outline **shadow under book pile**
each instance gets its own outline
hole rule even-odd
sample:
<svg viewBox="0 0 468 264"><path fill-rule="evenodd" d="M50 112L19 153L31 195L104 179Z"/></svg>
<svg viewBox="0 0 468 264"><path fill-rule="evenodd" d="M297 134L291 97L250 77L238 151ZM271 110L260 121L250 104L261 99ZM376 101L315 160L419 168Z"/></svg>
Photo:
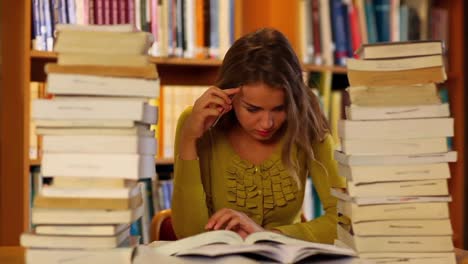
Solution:
<svg viewBox="0 0 468 264"><path fill-rule="evenodd" d="M439 41L419 41L368 45L364 45L358 53L361 59L348 59L348 78L351 86L346 90L349 101L345 103L346 120L341 120L338 127L342 151L335 151L335 157L339 164L339 174L347 179L347 191L333 190L332 194L338 198L338 212L342 215L341 223L338 227L338 244L347 246L355 250L361 258L388 263L434 263L456 264L452 239L453 233L449 216L448 204L451 200L447 182L450 177L449 162L455 162L457 158L456 151L451 151L450 138L454 136L454 122L450 115L448 102L440 97L436 83L444 82L446 77L443 59L443 44Z"/></svg>
<svg viewBox="0 0 468 264"><path fill-rule="evenodd" d="M51 185L41 187L33 201L32 218L33 230L20 236L21 245L26 247L26 263L131 263L134 249L140 239L130 235L130 225L141 219L144 237L149 227L147 195L145 185L138 180L153 179L155 175L154 157L157 147L154 131L149 130L151 125L157 123L158 112L156 107L149 104L149 99L159 95L159 80L155 65L149 62L147 53L151 43L147 33L132 31L132 27L90 26L75 30L72 26L59 31L55 49L58 53L58 64L46 64L48 98L34 100L32 104L32 116L37 126L37 133L43 136L41 174L53 178Z"/></svg>

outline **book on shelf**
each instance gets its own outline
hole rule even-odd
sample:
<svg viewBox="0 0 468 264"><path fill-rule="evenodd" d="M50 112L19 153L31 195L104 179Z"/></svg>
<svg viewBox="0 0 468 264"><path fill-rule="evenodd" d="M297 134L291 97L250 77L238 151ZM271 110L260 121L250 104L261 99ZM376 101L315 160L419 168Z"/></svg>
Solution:
<svg viewBox="0 0 468 264"><path fill-rule="evenodd" d="M111 225L39 225L35 227L35 234L40 235L66 235L71 236L75 235L82 236L114 236L129 228L129 224L115 224Z"/></svg>
<svg viewBox="0 0 468 264"><path fill-rule="evenodd" d="M78 188L91 188L89 187L98 188L115 188L134 187L138 182L134 180L123 179L117 178L112 178L90 177L75 177L57 176L57 175L53 177L52 186L65 188L69 187Z"/></svg>
<svg viewBox="0 0 468 264"><path fill-rule="evenodd" d="M330 192L332 196L345 201L352 202L358 205L364 205L387 204L410 203L442 202L449 202L452 200L451 197L446 195L438 196L432 195L434 196L381 196L359 197L354 197L350 195L341 189L332 188Z"/></svg>
<svg viewBox="0 0 468 264"><path fill-rule="evenodd" d="M20 238L20 242L21 246L25 247L46 248L57 248L72 249L70 248L79 249L90 249L113 248L117 247L130 237L130 233L127 225L127 228L119 233L115 235L105 236L79 236L75 235L71 236L67 235L41 235L33 233L23 233Z"/></svg>
<svg viewBox="0 0 468 264"><path fill-rule="evenodd" d="M152 124L157 123L158 115L158 108L145 102L131 98L126 100L122 98L117 99L109 98L84 97L62 98L58 97L53 99L35 99L32 104L33 109L32 114L32 118L36 119L51 120L82 120L86 119L91 120L95 119L102 120L131 120L137 122L148 124Z"/></svg>
<svg viewBox="0 0 468 264"><path fill-rule="evenodd" d="M397 85L405 85L418 83L422 84L429 83L439 83L444 82L447 78L445 71L443 67L437 66L436 67L432 67L409 70L391 71L370 71L348 70L348 80L351 86L375 86L380 85L384 86Z"/></svg>
<svg viewBox="0 0 468 264"><path fill-rule="evenodd" d="M450 178L450 172L448 163L441 162L439 163L432 163L408 165L388 165L384 166L380 165L364 165L350 166L338 163L338 171L339 175L356 184L364 183L383 182L410 180L442 179L446 179Z"/></svg>
<svg viewBox="0 0 468 264"><path fill-rule="evenodd" d="M429 163L450 162L457 162L457 152L453 151L438 153L425 154L411 155L377 155L379 156L371 155L350 155L340 151L334 151L334 158L340 163L347 165L400 165L423 164Z"/></svg>
<svg viewBox="0 0 468 264"><path fill-rule="evenodd" d="M46 263L51 264L57 264L65 262L69 264L94 263L132 264L133 256L137 242L134 242L134 246L125 246L108 249L62 249L40 248L28 248L25 253L25 261L29 264L42 264Z"/></svg>
<svg viewBox="0 0 468 264"><path fill-rule="evenodd" d="M36 225L45 224L56 224L60 225L65 224L125 224L133 222L142 216L144 208L141 203L138 207L122 210L92 209L81 209L79 210L67 208L32 208L32 223Z"/></svg>
<svg viewBox="0 0 468 264"><path fill-rule="evenodd" d="M155 137L119 136L103 136L95 135L97 136L90 135L65 136L43 135L42 151L45 153L63 153L67 152L72 153L122 153L148 155L155 155L157 150L157 141Z"/></svg>
<svg viewBox="0 0 468 264"><path fill-rule="evenodd" d="M393 182L363 183L359 184L355 184L352 182L348 182L347 187L347 192L350 197L367 197L390 196L443 196L449 194L448 190L447 179L436 179L434 180L403 181Z"/></svg>
<svg viewBox="0 0 468 264"><path fill-rule="evenodd" d="M124 122L132 125L129 127L114 127L115 122L111 122L113 126L104 126L100 127L94 126L89 127L85 126L81 126L84 122L80 122L79 127L75 127L71 126L70 127L64 126L53 127L47 126L39 126L36 130L37 134L40 135L68 136L83 136L87 135L92 136L130 136L151 137L155 137L155 132L149 128L149 126L145 124L139 124L135 125L133 121L131 122ZM63 121L66 123L71 123L68 121Z"/></svg>
<svg viewBox="0 0 468 264"><path fill-rule="evenodd" d="M51 128L67 128L71 129L76 128L101 128L105 129L110 128L122 128L145 127L150 127L146 124L137 123L133 120L120 120L116 119L112 120L108 119L104 120L103 119L99 120L87 119L74 119L70 120L64 119L56 119L58 120L50 119L36 119L35 121L37 126L42 128L46 127Z"/></svg>
<svg viewBox="0 0 468 264"><path fill-rule="evenodd" d="M399 59L397 58L377 60L370 60L348 59L347 64L348 74L348 78L352 79L353 75L353 71L368 72L372 75L372 72L385 72L389 73L393 71L415 71L419 69L434 68L440 68L441 71L444 71L444 66L443 57L439 55L435 55L433 56L427 56L404 58ZM415 82L412 84L416 84L420 82ZM349 83L353 86L355 84ZM426 81L425 83L430 83Z"/></svg>
<svg viewBox="0 0 468 264"><path fill-rule="evenodd" d="M36 134L36 125L34 120L30 119L29 126L29 159L32 160L37 159L39 156L39 142L38 137ZM32 103L35 99L39 98L40 88L40 84L37 82L31 82L30 85L30 99L29 104L30 110L31 112L32 107ZM1 64L1 57L0 59L0 66Z"/></svg>
<svg viewBox="0 0 468 264"><path fill-rule="evenodd" d="M339 240L353 249L360 253L371 252L452 252L454 248L451 235L427 236L359 236L351 233L340 225L339 224L337 232Z"/></svg>
<svg viewBox="0 0 468 264"><path fill-rule="evenodd" d="M452 235L453 233L449 218L441 219L433 219L429 218L414 220L387 220L358 222L352 223L352 230L354 235L359 236L424 236L428 235L433 236L441 236Z"/></svg>
<svg viewBox="0 0 468 264"><path fill-rule="evenodd" d="M412 155L436 153L445 152L449 151L447 143L447 138L443 137L437 137L433 138L420 138L398 139L349 139L341 138L341 151L351 155Z"/></svg>
<svg viewBox="0 0 468 264"><path fill-rule="evenodd" d="M443 104L419 105L413 105L393 107L383 107L377 106L373 107L350 105L345 108L346 118L349 120L376 120L399 119L433 118L444 117L450 117L450 111L448 102Z"/></svg>
<svg viewBox="0 0 468 264"><path fill-rule="evenodd" d="M320 256L337 257L350 257L355 255L354 251L344 248L340 248L332 245L309 242L292 238L279 234L271 232L258 232L250 234L247 238L243 239L235 232L227 230L218 230L203 233L154 247L153 250L159 254L171 256L187 256L191 255L211 257L215 257L236 254L252 254L283 263L294 263L307 258L320 260Z"/></svg>
<svg viewBox="0 0 468 264"><path fill-rule="evenodd" d="M54 46L54 51L61 53L89 53L112 54L120 55L121 54L135 54L137 55L146 54L148 50L151 46L154 40L153 36L146 32L127 32L91 31L63 30L58 32L56 42Z"/></svg>
<svg viewBox="0 0 468 264"><path fill-rule="evenodd" d="M107 54L85 53L64 53L59 55L57 59L57 64L63 66L72 65L79 66L77 65L100 66L117 66L136 67L140 67L144 66L151 65L148 55L113 55Z"/></svg>
<svg viewBox="0 0 468 264"><path fill-rule="evenodd" d="M81 153L77 154L73 153L44 153L42 161L42 172L44 176L52 176L56 175L74 177L101 177L116 178L135 179L153 177L155 173L154 160L154 155L122 154L85 154Z"/></svg>
<svg viewBox="0 0 468 264"><path fill-rule="evenodd" d="M65 208L74 209L96 209L119 210L125 210L135 208L139 206L142 202L142 198L141 195L137 195L127 198L98 198L90 197L92 198L80 197L79 198L73 197L53 197L41 195L35 195L34 199L33 204L35 208L61 209Z"/></svg>
<svg viewBox="0 0 468 264"><path fill-rule="evenodd" d="M418 41L394 42L377 43L373 44L363 44L355 53L359 58L367 60L372 59L399 58L421 56L439 55L443 55L444 51L444 43L440 40L422 40Z"/></svg>
<svg viewBox="0 0 468 264"><path fill-rule="evenodd" d="M96 76L90 75L72 74L52 73L48 75L47 92L62 95L84 95L107 96L119 96L142 97L148 97L152 98L159 95L159 79L152 80L152 79L112 77ZM127 88L132 87L132 90Z"/></svg>
<svg viewBox="0 0 468 264"><path fill-rule="evenodd" d="M109 25L87 24L69 24L61 23L55 25L56 27L55 28L57 32L70 31L81 31L112 32L134 32L135 30L134 25L130 24L115 24Z"/></svg>
<svg viewBox="0 0 468 264"><path fill-rule="evenodd" d="M140 66L131 66L127 65L123 66L92 65L61 65L54 63L46 63L45 70L48 75L53 74L77 75L94 76L110 77L123 78L138 78L150 80L155 80L159 78L158 73L155 65L151 64Z"/></svg>
<svg viewBox="0 0 468 264"><path fill-rule="evenodd" d="M436 202L438 201L430 202L405 202L389 204L370 204L360 205L351 201L339 199L337 203L337 209L338 213L345 216L353 223L383 220L411 220L434 219L445 219L449 217L448 202Z"/></svg>
<svg viewBox="0 0 468 264"><path fill-rule="evenodd" d="M141 196L141 191L139 186L137 185L131 187L117 188L98 188L94 187L88 188L64 187L57 187L53 185L45 186L41 189L40 195L44 197L53 198L88 198L101 199L99 198L108 199L130 199L134 197Z"/></svg>
<svg viewBox="0 0 468 264"><path fill-rule="evenodd" d="M371 261L387 263L398 263L402 261L406 264L437 264L441 263L448 264L456 264L456 258L454 252L423 252L425 253L401 252L396 253L394 252L380 252L378 253L360 253L359 256L360 258L369 260Z"/></svg>
<svg viewBox="0 0 468 264"><path fill-rule="evenodd" d="M425 138L452 137L454 134L454 119L446 117L447 118L435 118L413 119L391 120L368 120L364 121L348 120L340 120L338 126L338 130L341 138L350 139L396 139Z"/></svg>
<svg viewBox="0 0 468 264"><path fill-rule="evenodd" d="M437 86L433 83L429 83L427 84L415 84L401 85L379 86L351 86L346 89L346 93L348 101L346 105L351 105L363 107L399 107L403 106L426 105L440 104L441 100L438 94Z"/></svg>

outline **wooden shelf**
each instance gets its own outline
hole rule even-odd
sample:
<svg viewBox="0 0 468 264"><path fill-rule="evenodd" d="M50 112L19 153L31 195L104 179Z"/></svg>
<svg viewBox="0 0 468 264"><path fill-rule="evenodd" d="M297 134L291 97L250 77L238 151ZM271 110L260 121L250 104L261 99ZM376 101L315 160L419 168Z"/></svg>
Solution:
<svg viewBox="0 0 468 264"><path fill-rule="evenodd" d="M164 159L155 158L155 164L158 165L172 165L174 163L174 159L172 158L162 158ZM41 160L39 159L35 159L33 160L29 160L29 166L40 166L41 164Z"/></svg>
<svg viewBox="0 0 468 264"><path fill-rule="evenodd" d="M189 66L198 66L219 67L223 61L216 59L208 59L210 58L202 59L196 59L178 58L166 57L168 58L160 57L150 57L150 61L159 65L171 65L176 66L174 65ZM37 59L42 59L56 61L58 54L55 52L41 51L35 50L31 50L30 55L32 60Z"/></svg>
<svg viewBox="0 0 468 264"><path fill-rule="evenodd" d="M41 164L41 160L39 159L35 159L33 160L29 160L29 165L32 166L40 166Z"/></svg>
<svg viewBox="0 0 468 264"><path fill-rule="evenodd" d="M174 163L174 159L172 158L164 158L160 159L156 158L155 161L156 165L173 165Z"/></svg>
<svg viewBox="0 0 468 264"><path fill-rule="evenodd" d="M331 66L317 65L309 64L305 64L304 63L303 68L305 71L316 72L321 72L330 71L336 74L345 74L347 73L347 69L346 67L338 66Z"/></svg>
<svg viewBox="0 0 468 264"><path fill-rule="evenodd" d="M167 57L151 57L150 61L158 65L171 66L184 66L211 67L218 67L222 65L222 60L216 59L208 59L210 58L202 59L183 58ZM331 71L338 74L346 74L346 67L336 66L329 66L308 64L304 64L302 68L306 71L320 72L327 71ZM44 51L30 50L31 60L46 60L55 61L57 58L57 53Z"/></svg>

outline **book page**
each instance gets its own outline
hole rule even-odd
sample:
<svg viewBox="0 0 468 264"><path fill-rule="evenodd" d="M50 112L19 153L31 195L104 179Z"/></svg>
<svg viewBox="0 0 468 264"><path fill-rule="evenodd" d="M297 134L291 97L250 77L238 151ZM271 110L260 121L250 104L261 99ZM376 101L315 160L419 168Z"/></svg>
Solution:
<svg viewBox="0 0 468 264"><path fill-rule="evenodd" d="M219 243L233 245L242 244L243 242L241 237L236 233L232 231L222 230L217 230L203 233L193 236L182 239L159 246L154 248L155 252L166 255L174 255L182 251L206 245Z"/></svg>
<svg viewBox="0 0 468 264"><path fill-rule="evenodd" d="M316 243L302 240L296 239L280 234L272 232L258 232L250 235L245 239L244 243L248 244L252 244L264 242L274 242L287 245L291 245L298 246L304 249L315 249L320 252L354 256L354 254L351 250L340 248L333 245L327 244Z"/></svg>

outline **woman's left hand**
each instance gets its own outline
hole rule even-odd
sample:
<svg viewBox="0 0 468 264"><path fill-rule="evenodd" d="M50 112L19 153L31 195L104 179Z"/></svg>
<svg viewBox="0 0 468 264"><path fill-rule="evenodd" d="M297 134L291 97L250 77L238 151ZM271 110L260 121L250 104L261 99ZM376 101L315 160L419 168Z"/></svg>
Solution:
<svg viewBox="0 0 468 264"><path fill-rule="evenodd" d="M265 231L265 229L256 223L250 218L245 214L232 209L224 208L218 211L212 215L205 227L206 230L221 230L219 229L231 230L239 234L243 238L247 237L250 234L256 232Z"/></svg>

